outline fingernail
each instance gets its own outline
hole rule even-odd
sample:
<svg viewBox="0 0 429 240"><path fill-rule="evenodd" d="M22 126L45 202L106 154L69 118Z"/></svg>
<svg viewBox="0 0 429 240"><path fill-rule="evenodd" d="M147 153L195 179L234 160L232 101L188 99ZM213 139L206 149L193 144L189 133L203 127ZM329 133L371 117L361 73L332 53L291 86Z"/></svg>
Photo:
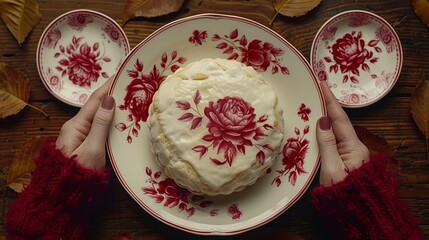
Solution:
<svg viewBox="0 0 429 240"><path fill-rule="evenodd" d="M103 98L101 106L103 109L110 110L113 108L114 104L114 98L110 96L107 95Z"/></svg>
<svg viewBox="0 0 429 240"><path fill-rule="evenodd" d="M330 130L331 126L331 122L328 116L324 116L322 117L321 117L319 121L320 129L323 130Z"/></svg>

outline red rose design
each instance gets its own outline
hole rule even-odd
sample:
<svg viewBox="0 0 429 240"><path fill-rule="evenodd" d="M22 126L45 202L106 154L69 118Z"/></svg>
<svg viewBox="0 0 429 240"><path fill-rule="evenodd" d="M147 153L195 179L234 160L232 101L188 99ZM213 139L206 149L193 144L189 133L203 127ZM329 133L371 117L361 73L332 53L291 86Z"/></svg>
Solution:
<svg viewBox="0 0 429 240"><path fill-rule="evenodd" d="M79 31L83 31L82 30L87 24L92 22L94 21L92 16L89 14L75 14L68 17L68 23L70 27Z"/></svg>
<svg viewBox="0 0 429 240"><path fill-rule="evenodd" d="M168 178L164 180L159 182L157 192L164 195L171 197L175 199L175 201L182 201L186 203L188 203L188 197L191 193L185 189L180 188L171 178Z"/></svg>
<svg viewBox="0 0 429 240"><path fill-rule="evenodd" d="M250 139L256 135L256 125L254 109L249 103L240 98L227 96L227 97L220 99L216 102L209 102L208 106L203 110L209 121L207 126L211 134L215 139L222 140L232 143L234 145L250 145L252 144Z"/></svg>
<svg viewBox="0 0 429 240"><path fill-rule="evenodd" d="M285 167L286 169L290 169L294 167L296 167L299 173L300 172L304 172L303 167L302 169L304 159L308 150L308 141L304 139L300 141L298 138L289 138L283 148L283 156L282 163Z"/></svg>
<svg viewBox="0 0 429 240"><path fill-rule="evenodd" d="M319 80L322 81L326 81L327 79L327 75L325 71L323 70L322 70L317 73L318 77Z"/></svg>
<svg viewBox="0 0 429 240"><path fill-rule="evenodd" d="M55 75L53 76L51 76L50 79L50 84L55 86L56 85L59 83L59 77Z"/></svg>
<svg viewBox="0 0 429 240"><path fill-rule="evenodd" d="M109 36L112 41L117 43L120 47L121 45L121 41L118 41L120 36L120 35L119 31L115 28L115 26L109 24L102 30Z"/></svg>
<svg viewBox="0 0 429 240"><path fill-rule="evenodd" d="M68 61L67 73L71 81L75 84L84 87L90 87L92 82L97 82L98 78L100 75L101 66L97 63L97 56L88 45L89 44L83 43L85 44L81 45L78 52L74 52L69 56ZM61 65L65 65L64 63Z"/></svg>
<svg viewBox="0 0 429 240"><path fill-rule="evenodd" d="M157 89L151 85L145 82L140 79L134 79L126 88L127 93L124 99L124 104L127 108L133 117L135 122L146 121L148 117L148 110L149 106L152 101L152 98Z"/></svg>
<svg viewBox="0 0 429 240"><path fill-rule="evenodd" d="M272 45L267 43L263 44L260 40L253 40L253 41L249 43L247 50L243 50L243 57L241 61L242 62L249 66L253 67L256 71L261 72L265 72L270 65L271 61L271 54L270 52L272 48Z"/></svg>
<svg viewBox="0 0 429 240"><path fill-rule="evenodd" d="M221 165L227 163L231 166L232 163L236 156L237 150L245 154L245 146L253 146L252 139L258 141L265 136L263 128L258 127L256 126L257 122L255 119L256 115L254 112L254 108L242 98L226 96L228 97L220 99L216 102L211 101L204 110L204 113L209 121L207 125L209 133L203 137L204 141L213 142L214 148L218 148L217 153L224 152L224 161L211 158L212 161L217 165ZM267 120L261 117L260 122ZM198 149L194 149L196 152Z"/></svg>
<svg viewBox="0 0 429 240"><path fill-rule="evenodd" d="M337 39L336 43L332 47L332 51L333 57L335 61L340 67L342 74L350 71L355 74L359 75L358 69L364 61L368 58L369 54L368 50L365 49L365 41L361 38L362 36L360 32L357 36L353 36L350 34L345 34L343 38Z"/></svg>
<svg viewBox="0 0 429 240"><path fill-rule="evenodd" d="M44 47L51 48L55 48L58 42L61 37L61 32L57 29L51 29L46 36L45 42L43 44Z"/></svg>
<svg viewBox="0 0 429 240"><path fill-rule="evenodd" d="M126 89L127 93L124 99L124 104L120 106L123 109L128 109L135 122L146 121L148 117L148 110L155 92L158 90L159 86L165 78L165 76L161 75L158 69L154 66L151 72L147 75L143 74L143 66L138 60L135 66L136 70L129 71L129 76L133 76L133 79Z"/></svg>

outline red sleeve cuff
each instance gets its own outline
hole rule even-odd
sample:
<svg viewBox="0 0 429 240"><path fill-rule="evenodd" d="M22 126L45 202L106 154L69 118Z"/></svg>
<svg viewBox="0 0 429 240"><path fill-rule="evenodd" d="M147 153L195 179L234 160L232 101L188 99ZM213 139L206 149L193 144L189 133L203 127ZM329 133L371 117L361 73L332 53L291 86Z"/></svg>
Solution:
<svg viewBox="0 0 429 240"><path fill-rule="evenodd" d="M89 169L83 167L77 163L75 157L69 158L65 157L60 150L56 149L55 140L52 139L45 142L40 151L40 156L35 159L36 168L32 175L32 180L9 209L7 213L7 225L9 236L12 237L20 236L26 239L35 239L38 237L58 237L54 234L64 234L64 232L72 233L81 236L82 230L87 228L97 208L97 203L103 199L108 189L110 174L107 168L101 170ZM58 238L69 239L64 236L59 235Z"/></svg>
<svg viewBox="0 0 429 240"><path fill-rule="evenodd" d="M383 154L379 154L371 157L370 161L366 163L361 167L351 172L344 180L329 187L317 187L312 192L312 201L317 210L327 218L332 220L342 226L348 239L423 239L418 226L418 222L412 215L409 209L403 203L399 201L396 191L397 183L390 173L386 171L386 167L389 157Z"/></svg>

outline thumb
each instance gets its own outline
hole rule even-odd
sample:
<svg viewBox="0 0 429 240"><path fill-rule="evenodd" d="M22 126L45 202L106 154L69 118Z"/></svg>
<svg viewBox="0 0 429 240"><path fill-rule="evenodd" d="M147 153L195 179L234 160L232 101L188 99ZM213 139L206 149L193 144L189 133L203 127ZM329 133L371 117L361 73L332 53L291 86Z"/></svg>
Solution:
<svg viewBox="0 0 429 240"><path fill-rule="evenodd" d="M320 180L320 184L324 186L329 186L336 182L341 181L346 176L346 172L344 170L344 165L338 151L336 138L333 131L331 126L331 122L328 116L323 116L318 120L317 125L316 136L319 148L320 155L321 161Z"/></svg>
<svg viewBox="0 0 429 240"><path fill-rule="evenodd" d="M89 142L94 143L99 143L104 146L111 123L113 118L113 114L115 113L115 99L111 96L106 95L98 108L97 112L95 114L90 131L87 138L88 138Z"/></svg>
<svg viewBox="0 0 429 240"><path fill-rule="evenodd" d="M94 116L92 123L91 129L88 135L86 140L90 143L94 149L103 149L104 153L104 146L108 133L114 114L115 101L113 97L107 95L103 98L102 102Z"/></svg>

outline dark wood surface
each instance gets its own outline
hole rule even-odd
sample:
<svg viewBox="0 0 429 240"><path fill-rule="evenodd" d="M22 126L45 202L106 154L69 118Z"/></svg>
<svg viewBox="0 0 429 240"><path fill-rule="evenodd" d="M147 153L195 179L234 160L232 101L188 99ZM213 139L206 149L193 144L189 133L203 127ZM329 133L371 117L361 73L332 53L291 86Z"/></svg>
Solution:
<svg viewBox="0 0 429 240"><path fill-rule="evenodd" d="M426 238L429 238L429 168L427 158L425 139L416 126L409 112L410 94L421 79L429 80L429 30L414 13L410 1L401 0L345 1L323 0L320 5L304 17L289 18L278 15L271 28L281 35L293 45L309 60L310 47L314 36L323 23L337 13L352 9L361 9L373 12L384 18L395 28L402 42L404 57L403 67L399 80L391 92L380 101L368 107L347 110L353 124L365 127L375 134L384 137L393 148L400 166L398 194L410 207L414 215L422 220L420 226ZM37 135L57 135L63 123L73 116L78 110L59 101L46 90L39 77L36 67L36 51L38 40L46 26L59 15L72 9L85 8L95 10L107 14L122 25L122 11L125 0L94 0L90 1L78 0L39 0L42 19L21 47L1 21L0 28L0 60L23 71L30 80L31 90L30 103L46 111L50 118L46 118L41 114L27 107L17 115L0 120L0 173L5 171L27 138ZM93 239L109 239L121 232L135 233L135 239L199 239L204 238L182 232L165 225L152 217L137 205L122 188L117 179L112 177L112 189L107 203L95 229ZM187 0L179 12L152 19L139 18L129 21L124 27L132 48L156 29L167 23L176 19L197 14L210 12L237 15L257 21L267 26L275 12L270 0ZM259 239L263 237L271 239L285 239L288 234L296 234L305 239L330 239L322 220L313 208L308 192L290 209L273 221L257 229L233 237L233 239ZM0 236L5 236L5 213L8 207L14 201L15 195L11 190L2 191L0 205ZM318 184L316 179L310 187L314 188Z"/></svg>

